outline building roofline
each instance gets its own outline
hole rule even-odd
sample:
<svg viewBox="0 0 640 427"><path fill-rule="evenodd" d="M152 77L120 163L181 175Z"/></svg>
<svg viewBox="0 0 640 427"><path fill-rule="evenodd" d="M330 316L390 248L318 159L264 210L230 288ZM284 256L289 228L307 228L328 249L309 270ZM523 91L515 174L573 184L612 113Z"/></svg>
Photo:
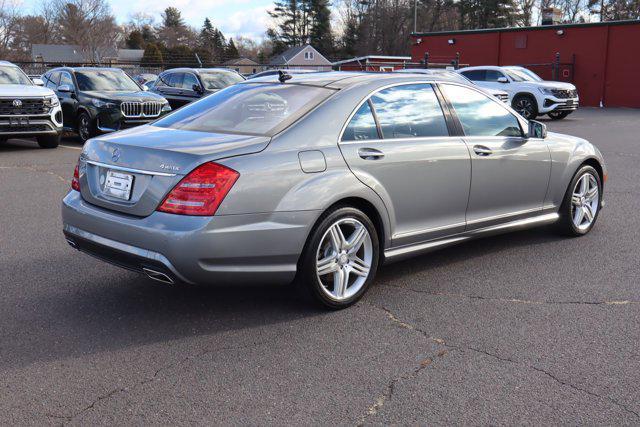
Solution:
<svg viewBox="0 0 640 427"><path fill-rule="evenodd" d="M584 23L564 24L521 27L495 28L464 30L458 30L434 32L417 32L409 34L412 37L434 36L451 35L474 34L482 33L509 32L556 29L589 27L627 25L631 25L633 24L640 25L640 19L634 19L632 20L606 21L604 22Z"/></svg>
<svg viewBox="0 0 640 427"><path fill-rule="evenodd" d="M344 60L333 62L332 65L340 65L346 63L364 60L373 59L381 59L404 60L412 60L411 56L396 56L374 55L368 55L366 56L356 57Z"/></svg>

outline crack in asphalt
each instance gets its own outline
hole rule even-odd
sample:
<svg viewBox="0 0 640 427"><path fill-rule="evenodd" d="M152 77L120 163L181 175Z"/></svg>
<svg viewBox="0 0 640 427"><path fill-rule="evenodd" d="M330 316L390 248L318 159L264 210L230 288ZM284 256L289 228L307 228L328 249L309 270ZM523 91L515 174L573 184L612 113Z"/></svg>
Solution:
<svg viewBox="0 0 640 427"><path fill-rule="evenodd" d="M155 370L153 374L128 386L118 387L98 396L89 404L78 411L71 415L64 415L49 413L44 414L49 418L55 418L64 420L62 424L69 423L87 412L92 410L99 403L121 393L126 393L139 387L143 386L156 380L161 373L183 364L191 360L197 360L207 355L229 350L239 350L257 347L266 343L269 341L263 341L241 346L231 346L203 351L194 355L191 355L179 360L165 365Z"/></svg>
<svg viewBox="0 0 640 427"><path fill-rule="evenodd" d="M559 384L598 399L605 400L616 406L625 412L634 416L640 419L640 414L617 400L609 396L604 396L562 380L551 373L541 368L511 358L505 357L499 355L485 350L470 346L462 346L446 342L444 339L433 337L424 330L412 324L402 320L388 308L370 303L363 303L384 312L389 320L401 328L418 332L424 337L433 342L443 346L451 350L465 351L466 350L470 351L493 358L501 362L506 362L522 366L543 374ZM361 419L359 425L363 425L366 420L371 416L375 415L386 402L391 399L399 381L413 379L425 368L430 365L433 359L429 357L429 363L425 366L420 366L414 369L410 372L392 380L383 394L377 398L374 404L368 408L367 412ZM439 357L444 356L445 352L437 353Z"/></svg>
<svg viewBox="0 0 640 427"><path fill-rule="evenodd" d="M640 304L640 301L626 300L594 301L576 301L532 300L528 300L513 298L487 297L476 295L469 295L457 293L439 292L432 292L409 287L386 284L380 284L376 286L382 286L389 287L426 295L444 297L452 297L468 299L472 300L489 301L506 302L510 303L536 305L590 305L594 306L603 305L613 306L628 305L636 305Z"/></svg>

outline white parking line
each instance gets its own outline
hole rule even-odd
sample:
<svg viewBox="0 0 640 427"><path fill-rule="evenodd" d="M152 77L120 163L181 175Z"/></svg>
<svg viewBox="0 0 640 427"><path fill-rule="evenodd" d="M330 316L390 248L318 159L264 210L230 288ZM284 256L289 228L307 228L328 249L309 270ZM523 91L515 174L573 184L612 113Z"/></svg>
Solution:
<svg viewBox="0 0 640 427"><path fill-rule="evenodd" d="M76 147L64 145L60 144L62 145L59 145L59 147L73 149L77 150L81 150L84 148L80 147Z"/></svg>

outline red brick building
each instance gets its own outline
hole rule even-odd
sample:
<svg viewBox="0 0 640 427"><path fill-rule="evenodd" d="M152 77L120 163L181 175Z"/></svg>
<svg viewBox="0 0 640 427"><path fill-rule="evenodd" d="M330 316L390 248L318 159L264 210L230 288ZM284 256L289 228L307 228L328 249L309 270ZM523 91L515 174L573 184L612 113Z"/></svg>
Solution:
<svg viewBox="0 0 640 427"><path fill-rule="evenodd" d="M554 25L534 27L419 33L412 34L412 62L423 60L427 51L430 57L453 58L460 53L460 62L471 65L521 65L531 69L544 78L571 82L577 86L581 99L581 104L591 106L626 107L640 108L640 20L595 23ZM559 65L554 65L557 52L560 58Z"/></svg>

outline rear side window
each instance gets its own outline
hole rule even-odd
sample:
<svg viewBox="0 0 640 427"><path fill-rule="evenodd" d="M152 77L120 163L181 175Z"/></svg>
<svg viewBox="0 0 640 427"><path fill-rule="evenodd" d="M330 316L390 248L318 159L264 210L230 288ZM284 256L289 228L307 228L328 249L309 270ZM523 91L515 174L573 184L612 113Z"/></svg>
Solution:
<svg viewBox="0 0 640 427"><path fill-rule="evenodd" d="M334 90L321 87L287 84L244 84L234 85L194 102L155 122L154 126L193 131L246 134L251 135L272 135L282 130L333 94Z"/></svg>
<svg viewBox="0 0 640 427"><path fill-rule="evenodd" d="M169 81L169 85L170 87L179 88L182 86L184 75L183 73L173 73L168 77Z"/></svg>
<svg viewBox="0 0 640 427"><path fill-rule="evenodd" d="M485 80L491 82L497 82L499 78L504 77L505 77L504 74L496 70L487 70L486 73Z"/></svg>
<svg viewBox="0 0 640 427"><path fill-rule="evenodd" d="M379 91L371 98L384 139L410 138L423 137L449 136L444 116L435 92L430 84L410 84L408 85L396 86Z"/></svg>
<svg viewBox="0 0 640 427"><path fill-rule="evenodd" d="M498 101L475 90L460 86L445 84L441 84L441 88L443 92L453 106L467 136L490 136L521 137L522 133L518 119Z"/></svg>
<svg viewBox="0 0 640 427"><path fill-rule="evenodd" d="M187 73L185 75L184 73L184 78L182 83L181 86L183 89L192 90L194 85L200 85L200 84L197 78L193 74Z"/></svg>
<svg viewBox="0 0 640 427"><path fill-rule="evenodd" d="M468 71L464 71L460 73L464 75L464 76L473 81L485 81L486 77L486 71L484 70L470 70Z"/></svg>
<svg viewBox="0 0 640 427"><path fill-rule="evenodd" d="M365 102L357 111L348 124L343 134L342 141L353 141L366 140L379 139L376 123L371 110L369 102Z"/></svg>

